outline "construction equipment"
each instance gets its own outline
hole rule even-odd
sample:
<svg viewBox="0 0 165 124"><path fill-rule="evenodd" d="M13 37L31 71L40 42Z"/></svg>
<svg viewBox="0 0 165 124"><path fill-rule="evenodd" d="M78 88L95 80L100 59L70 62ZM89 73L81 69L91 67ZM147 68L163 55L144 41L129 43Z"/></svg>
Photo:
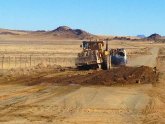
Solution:
<svg viewBox="0 0 165 124"><path fill-rule="evenodd" d="M125 65L127 64L127 57L126 50L124 48L120 48L118 49L111 49L110 51L111 55L110 53L111 58L111 62L114 66Z"/></svg>
<svg viewBox="0 0 165 124"><path fill-rule="evenodd" d="M110 69L112 65L125 65L126 63L126 51L123 49L108 49L108 40L106 40L106 44L105 45L105 41L83 41L81 47L83 49L81 53L79 53L75 63L77 67L77 68L82 69L98 69L96 68L108 70Z"/></svg>

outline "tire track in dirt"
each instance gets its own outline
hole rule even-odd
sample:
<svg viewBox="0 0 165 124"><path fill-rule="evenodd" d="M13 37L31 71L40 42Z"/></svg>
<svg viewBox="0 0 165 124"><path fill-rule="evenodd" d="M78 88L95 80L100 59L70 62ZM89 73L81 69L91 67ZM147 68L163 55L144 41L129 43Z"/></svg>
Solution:
<svg viewBox="0 0 165 124"><path fill-rule="evenodd" d="M129 122L131 119L133 123L134 122L135 122L134 116L136 117L136 113L134 114L134 108L129 108L129 104L134 104L132 102L133 98L137 99L140 97L144 97L145 99L145 96L141 96L135 95L134 97L134 94L130 95L129 94L131 91L124 88L121 88L127 90L122 92L120 88L110 88L102 87L100 88L96 87L97 91L97 95L91 100L84 102L87 104L83 104L82 108L71 116L66 118L64 121L64 122L73 124L74 123L80 123L78 124L88 123L92 124L97 123L127 123L126 119ZM85 91L91 95L92 92L95 91L95 88L89 88L89 92L86 87L85 89L83 88ZM84 101L82 97L80 97L80 102L80 103L84 103L82 101ZM127 98L131 100L130 103L128 102L127 104ZM138 102L144 102L140 98ZM130 115L131 113L133 117L130 117ZM120 91L114 91L118 89ZM87 98L86 94L84 97ZM139 93L136 91L133 92L137 93L135 92ZM128 120L128 116L129 116L129 120ZM136 100L135 103L137 104ZM138 108L135 108L136 109L138 110ZM110 94L113 93L115 94ZM124 105L125 103L125 107Z"/></svg>
<svg viewBox="0 0 165 124"><path fill-rule="evenodd" d="M32 94L44 89L43 87L35 86L36 87L32 87L28 88L30 87L22 89L21 89L14 92L12 92L9 94L4 95L0 96L0 101L3 100L9 99L13 97L22 96L24 96Z"/></svg>
<svg viewBox="0 0 165 124"><path fill-rule="evenodd" d="M150 50L151 54L152 55L143 55L133 58L129 60L127 65L130 66L143 66L141 65L145 66L154 67L157 65L156 61L157 63L156 59L157 60L159 49L159 47L155 47Z"/></svg>
<svg viewBox="0 0 165 124"><path fill-rule="evenodd" d="M147 109L144 109L143 113L145 118L143 119L143 123L146 124L164 123L165 121L165 112L164 108L165 104L165 91L164 93L165 87L165 82L164 84L165 78L165 72L163 70L165 62L163 59L159 59L159 57L161 53L159 52L158 58L157 61L157 66L158 64L157 68L160 70L161 76L159 76L160 78L159 83L152 88L151 90L147 91L148 94L151 98L151 100L146 108ZM162 50L161 48L160 50Z"/></svg>
<svg viewBox="0 0 165 124"><path fill-rule="evenodd" d="M0 112L0 120L1 122L6 120L8 120L4 118L16 118L16 117L33 120L37 120L37 118L42 118L42 120L51 120L48 118L54 117L55 119L55 115L46 115L42 114L42 115L37 114L37 115L32 112L29 111L34 110L41 110L45 108L47 106L43 105L38 105L38 103L46 102L46 101L50 99L54 99L54 97L59 97L68 93L73 92L79 88L77 87L73 88L73 87L53 87L48 87L47 89L43 90L40 91L32 94L30 94L23 96L19 96L20 98L20 100L12 98L10 99L14 99L14 103L12 104L7 105L2 108ZM58 106L51 106L53 107L48 106L49 109L53 109L54 111L58 109ZM60 115L58 111L56 115ZM10 101L6 101L7 104Z"/></svg>
<svg viewBox="0 0 165 124"><path fill-rule="evenodd" d="M148 97L145 93L149 90L148 85L136 87L116 87L90 86L86 87L82 86L74 85L74 82L79 81L84 81L86 80L85 76L79 76L77 72L75 72L76 78L74 76L70 75L58 78L53 76L54 77L41 77L37 79L31 81L37 82L41 83L40 87L41 86L45 87L45 89L37 91L30 93L24 94L23 89L16 91L20 95L14 97L13 93L10 98L9 96L9 101L6 101L9 105L4 109L0 111L0 122L13 123L48 123L63 124L68 123L72 124L76 123L81 124L88 123L92 124L109 123L122 123L126 124L139 123L143 120L143 122L150 123L150 121L146 119L146 120L139 118L142 110L145 117L149 117L148 113L152 113L154 111L156 99L149 99L153 96ZM44 83L59 83L63 82L67 83L67 82L71 81L72 86L55 86L53 85L49 86L45 86ZM14 101L16 103L10 104L10 101ZM90 79L95 77L93 76L89 76ZM71 80L67 78L71 76ZM146 104L148 106L145 108ZM13 121L16 119L18 121Z"/></svg>
<svg viewBox="0 0 165 124"><path fill-rule="evenodd" d="M165 122L165 118L164 120L165 117L164 115L165 113L164 107L165 105L165 100L164 102L165 97L164 94L159 94L162 93L162 90L161 93L159 87L158 89L156 88L157 89L153 89L148 93L151 98L151 100L147 106L146 109L144 109L143 113L145 117L143 120L143 123L146 124L158 123L162 123Z"/></svg>

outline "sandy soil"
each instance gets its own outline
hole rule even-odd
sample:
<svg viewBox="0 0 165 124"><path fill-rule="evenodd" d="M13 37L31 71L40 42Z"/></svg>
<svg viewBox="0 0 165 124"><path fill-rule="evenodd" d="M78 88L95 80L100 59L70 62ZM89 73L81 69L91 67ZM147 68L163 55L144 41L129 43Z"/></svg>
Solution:
<svg viewBox="0 0 165 124"><path fill-rule="evenodd" d="M155 47L151 49L150 52L152 54L148 55L142 55L135 58L131 60L131 58L128 62L128 66L142 66L142 65L151 67L155 67L157 65L157 61L156 60L158 56L159 48L157 47Z"/></svg>
<svg viewBox="0 0 165 124"><path fill-rule="evenodd" d="M101 86L82 86L77 84L73 84L65 86L56 85L48 84L46 80L39 85L28 86L24 84L30 81L24 78L22 79L13 81L11 80L1 80L0 87L0 123L5 124L23 124L21 123L30 124L32 123L37 124L53 123L58 124L124 124L148 124L165 123L165 111L163 108L165 104L165 95L164 91L165 85L163 82L165 77L163 70L161 72L160 83L156 85L148 84L138 85L115 86L111 87ZM142 56L139 53L135 56L129 58L128 66L135 66L144 65L154 67L158 64L160 69L162 66L160 65L164 64L164 60L156 61L159 54L159 49L161 45L155 44L150 45L146 43L140 43L138 44L130 43L124 44L126 48L130 50L134 48L140 50L146 47L150 46L149 52L152 55L148 54ZM56 78L65 75L73 75L91 73L84 71L79 72L71 71L66 71L64 72L53 72L44 74L43 76ZM117 43L113 42L113 47L121 47L121 42ZM33 80L38 79L33 75L31 75Z"/></svg>

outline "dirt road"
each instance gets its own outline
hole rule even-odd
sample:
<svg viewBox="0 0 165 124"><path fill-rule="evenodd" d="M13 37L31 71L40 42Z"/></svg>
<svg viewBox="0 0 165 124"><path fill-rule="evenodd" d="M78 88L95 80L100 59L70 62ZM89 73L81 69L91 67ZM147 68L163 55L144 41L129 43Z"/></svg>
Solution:
<svg viewBox="0 0 165 124"><path fill-rule="evenodd" d="M46 81L42 84L33 86L26 86L21 84L17 84L17 81L13 84L4 84L4 83L0 85L0 123L5 124L11 123L12 124L20 124L24 123L29 124L33 123L38 124L52 123L57 124L113 124L129 124L152 123L157 121L153 120L154 115L153 110L157 102L154 96L149 94L153 90L153 86L151 84L139 85L123 86L125 87L117 86L113 87L97 86L86 86L74 85L66 86L44 85ZM134 65L139 65L144 64L150 66L155 66L156 59L158 52L159 48L152 48L151 51L152 55L142 56L144 57L138 57L128 64L132 66L134 62ZM160 123L163 120L159 120ZM69 76L70 72L67 73Z"/></svg>
<svg viewBox="0 0 165 124"><path fill-rule="evenodd" d="M138 117L145 108L150 101L150 97L145 94L146 89L142 86L136 87L122 87L91 87L69 86L49 86L45 87L41 86L34 86L30 87L9 85L7 86L1 86L0 91L1 95L0 100L0 109L1 107L0 116L0 122L3 123L47 123L77 123L81 124L88 123L92 124L97 123L129 123L138 122L142 120ZM6 91L4 93L3 90L5 87Z"/></svg>
<svg viewBox="0 0 165 124"><path fill-rule="evenodd" d="M158 47L155 47L150 50L151 55L142 55L135 58L129 60L128 62L128 66L142 66L142 65L151 67L155 67L156 65L156 59L158 55L159 49Z"/></svg>

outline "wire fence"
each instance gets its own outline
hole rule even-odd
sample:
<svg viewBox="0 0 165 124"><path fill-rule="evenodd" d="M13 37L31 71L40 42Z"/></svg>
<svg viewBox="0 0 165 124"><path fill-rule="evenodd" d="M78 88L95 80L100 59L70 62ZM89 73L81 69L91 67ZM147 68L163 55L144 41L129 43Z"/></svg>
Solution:
<svg viewBox="0 0 165 124"><path fill-rule="evenodd" d="M17 68L21 68L32 67L37 65L41 63L47 65L54 65L54 64L63 66L67 67L71 67L75 65L75 58L63 57L46 56L36 56L30 55L26 56L22 55L18 56L6 56L4 55L0 57L0 67L2 70L6 69Z"/></svg>

